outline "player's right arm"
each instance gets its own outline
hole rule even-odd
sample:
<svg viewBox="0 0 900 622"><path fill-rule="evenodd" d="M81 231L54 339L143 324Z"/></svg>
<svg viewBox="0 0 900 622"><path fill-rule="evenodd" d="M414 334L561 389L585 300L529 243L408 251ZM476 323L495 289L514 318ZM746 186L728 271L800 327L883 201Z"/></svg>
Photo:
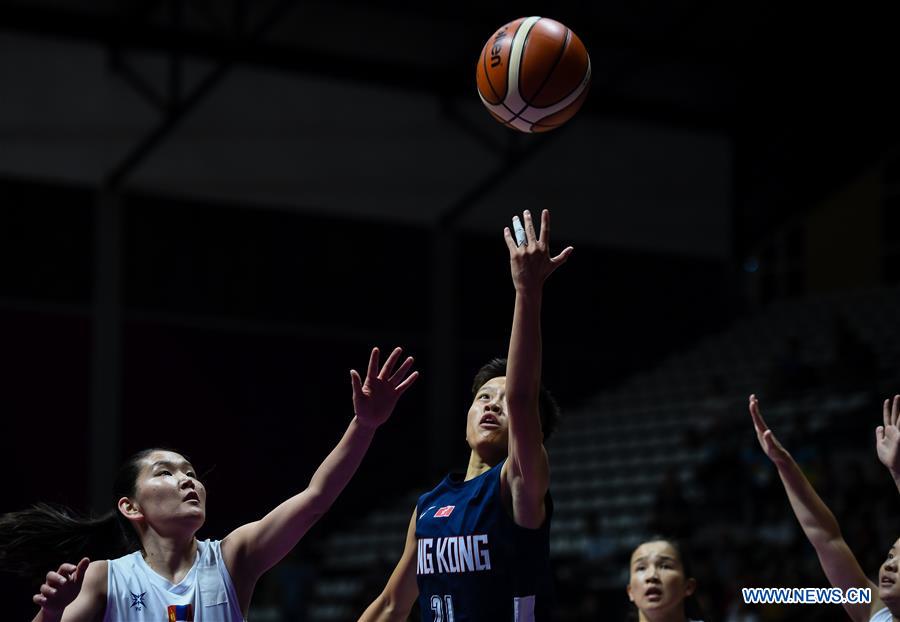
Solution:
<svg viewBox="0 0 900 622"><path fill-rule="evenodd" d="M873 597L871 604L844 604L845 611L856 622L868 622L872 614L884 606L878 597L877 587L867 577L843 537L836 518L817 493L787 450L779 442L762 417L755 395L750 395L749 408L759 442L767 456L775 464L793 511L804 533L816 551L822 568L831 585L845 591L849 588L869 588Z"/></svg>
<svg viewBox="0 0 900 622"><path fill-rule="evenodd" d="M409 525L404 551L399 561L381 594L372 602L359 619L359 622L405 622L418 595L418 586L416 581L417 541L415 533L416 515L415 507Z"/></svg>
<svg viewBox="0 0 900 622"><path fill-rule="evenodd" d="M879 459L890 472L899 492L900 490L900 395L894 395L892 406L890 398L885 400L883 406L883 425L876 428L876 452Z"/></svg>
<svg viewBox="0 0 900 622"><path fill-rule="evenodd" d="M91 563L87 558L83 558L77 566L69 563L62 564L58 570L49 572L38 593L34 595L33 602L42 607L32 622L95 622L101 620L105 612L107 593L107 576L108 562L104 560Z"/></svg>

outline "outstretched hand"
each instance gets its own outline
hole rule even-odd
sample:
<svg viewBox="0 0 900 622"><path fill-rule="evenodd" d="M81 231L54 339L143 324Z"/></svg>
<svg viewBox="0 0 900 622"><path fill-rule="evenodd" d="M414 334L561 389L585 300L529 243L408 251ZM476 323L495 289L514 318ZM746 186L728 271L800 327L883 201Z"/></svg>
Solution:
<svg viewBox="0 0 900 622"><path fill-rule="evenodd" d="M900 426L900 395L895 395L893 401L886 399L883 404L883 425L876 427L876 449L879 460L895 475L900 475Z"/></svg>
<svg viewBox="0 0 900 622"><path fill-rule="evenodd" d="M509 227L504 228L504 238L509 251L512 276L514 285L517 291L524 291L540 288L547 277L559 267L564 264L574 249L571 245L554 257L550 256L550 221L549 210L543 209L541 217L541 228L539 237L536 233L531 214L527 209L523 214L525 241L522 245L518 247Z"/></svg>
<svg viewBox="0 0 900 622"><path fill-rule="evenodd" d="M392 371L402 353L402 349L398 347L393 350L379 372L379 348L372 348L365 381L363 382L357 370L350 370L351 377L354 411L359 422L363 425L373 429L384 423L390 416L399 398L415 381L419 373L415 371L407 375L414 362L413 357L408 357L396 370Z"/></svg>
<svg viewBox="0 0 900 622"><path fill-rule="evenodd" d="M776 466L790 459L790 455L787 451L781 444L767 425L764 420L759 409L758 400L755 395L750 395L749 400L749 409L756 433L760 444L763 450L769 458Z"/></svg>
<svg viewBox="0 0 900 622"><path fill-rule="evenodd" d="M69 563L62 564L57 571L48 572L45 581L41 586L38 593L33 596L33 602L38 605L46 612L55 616L61 616L65 608L74 601L80 591L87 568L90 563L89 559L85 557L76 565Z"/></svg>

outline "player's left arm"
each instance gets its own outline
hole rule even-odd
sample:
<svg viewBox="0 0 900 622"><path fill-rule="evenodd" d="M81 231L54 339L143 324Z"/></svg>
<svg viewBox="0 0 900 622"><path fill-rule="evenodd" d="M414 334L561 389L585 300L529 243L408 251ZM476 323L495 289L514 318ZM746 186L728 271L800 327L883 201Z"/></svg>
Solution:
<svg viewBox="0 0 900 622"><path fill-rule="evenodd" d="M246 611L256 582L262 574L285 557L314 523L325 514L357 469L370 444L376 429L388 419L399 398L417 378L419 372L408 373L414 361L410 356L394 371L403 350L395 348L379 372L379 350L374 348L371 354L366 378L363 382L356 370L350 370L355 416L337 445L316 470L306 489L285 501L259 520L237 528L222 541L222 555L236 588L242 610Z"/></svg>
<svg viewBox="0 0 900 622"><path fill-rule="evenodd" d="M550 219L548 210L542 210L540 236L536 234L530 211L523 214L525 242L518 246L508 226L504 231L504 236L509 252L512 278L516 293L506 372L506 394L509 422L509 456L504 468L504 476L512 497L513 518L518 525L529 528L537 528L543 523L545 516L544 498L549 487L549 462L543 443L543 433L538 409L542 351L540 319L544 283L547 277L567 260L573 249L569 246L553 258L550 253Z"/></svg>

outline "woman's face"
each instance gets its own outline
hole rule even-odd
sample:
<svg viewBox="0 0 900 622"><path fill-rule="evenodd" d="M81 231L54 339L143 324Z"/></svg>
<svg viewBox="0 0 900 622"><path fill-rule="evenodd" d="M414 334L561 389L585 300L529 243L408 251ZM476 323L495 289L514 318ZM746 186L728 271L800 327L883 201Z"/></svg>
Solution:
<svg viewBox="0 0 900 622"><path fill-rule="evenodd" d="M900 560L900 538L891 547L888 552L885 560L879 569L878 595L881 600L887 604L896 604L900 605L900 575L898 575L898 560Z"/></svg>
<svg viewBox="0 0 900 622"><path fill-rule="evenodd" d="M206 489L199 480L191 464L180 454L168 451L154 451L143 459L136 482L134 499L126 507L138 512L130 517L126 510L126 518L141 518L156 530L163 533L175 527L181 532L186 526L196 532L205 520Z"/></svg>
<svg viewBox="0 0 900 622"><path fill-rule="evenodd" d="M506 384L506 377L495 377L486 382L478 391L468 411L466 437L469 446L479 454L486 457L490 454L500 452L504 455L508 452L508 420L505 390Z"/></svg>
<svg viewBox="0 0 900 622"><path fill-rule="evenodd" d="M629 599L646 615L667 613L677 608L683 608L683 600L694 592L696 585L695 579L686 577L678 552L668 541L653 541L641 544L632 554L630 564L630 578L627 590Z"/></svg>

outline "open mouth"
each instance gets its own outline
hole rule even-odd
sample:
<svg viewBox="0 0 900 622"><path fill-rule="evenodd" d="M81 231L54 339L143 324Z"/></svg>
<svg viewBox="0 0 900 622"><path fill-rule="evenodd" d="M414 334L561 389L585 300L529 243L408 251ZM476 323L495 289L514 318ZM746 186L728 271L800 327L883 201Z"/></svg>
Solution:
<svg viewBox="0 0 900 622"><path fill-rule="evenodd" d="M663 593L662 589L658 587L650 587L645 590L645 597L652 599L658 599L662 597Z"/></svg>
<svg viewBox="0 0 900 622"><path fill-rule="evenodd" d="M896 580L890 577L884 576L883 578L882 576L880 583L882 586L889 587L895 585L896 581Z"/></svg>
<svg viewBox="0 0 900 622"><path fill-rule="evenodd" d="M198 502L199 504L200 499L198 494L196 492L192 491L191 491L183 498L183 502L194 501Z"/></svg>
<svg viewBox="0 0 900 622"><path fill-rule="evenodd" d="M482 417L479 423L480 426L492 429L495 429L499 427L499 423L498 419L494 416L489 414Z"/></svg>

